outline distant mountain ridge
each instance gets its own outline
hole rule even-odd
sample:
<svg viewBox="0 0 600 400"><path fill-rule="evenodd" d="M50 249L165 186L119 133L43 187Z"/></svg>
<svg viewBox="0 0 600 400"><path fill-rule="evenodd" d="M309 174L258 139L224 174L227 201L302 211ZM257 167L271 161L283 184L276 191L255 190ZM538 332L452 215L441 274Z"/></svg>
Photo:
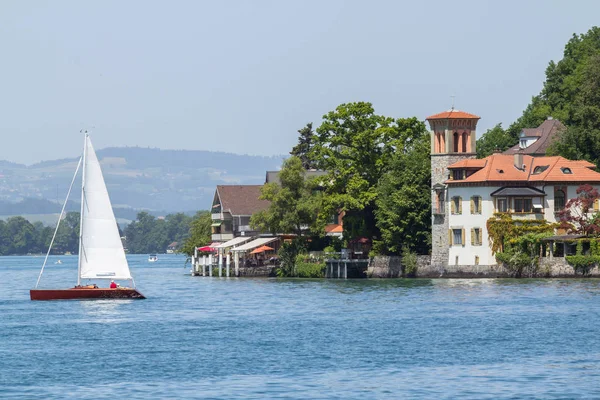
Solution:
<svg viewBox="0 0 600 400"><path fill-rule="evenodd" d="M124 209L159 211L169 213L209 208L217 184L259 184L264 182L266 170L278 170L285 156L263 156L239 155L230 153L192 150L164 150L153 148L129 147L111 147L96 151L102 166L104 175L114 207ZM33 211L41 214L51 208L56 212L56 205L63 202L79 157L41 161L29 166L0 160L0 209L10 212ZM74 208L79 202L80 183L78 179L70 198L74 202L67 207ZM32 200L48 200L47 204L36 202Z"/></svg>

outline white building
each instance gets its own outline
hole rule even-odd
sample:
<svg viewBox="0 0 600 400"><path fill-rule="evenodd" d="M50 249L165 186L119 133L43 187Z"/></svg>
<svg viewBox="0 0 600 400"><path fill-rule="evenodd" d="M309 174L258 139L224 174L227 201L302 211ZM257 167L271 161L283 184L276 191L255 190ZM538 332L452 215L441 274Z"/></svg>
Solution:
<svg viewBox="0 0 600 400"><path fill-rule="evenodd" d="M576 189L584 184L589 184L600 191L600 173L594 171L595 165L586 161L571 161L561 157L534 157L517 152L513 155L507 154L495 154L483 159L473 159L474 143L470 143L470 152L461 151L460 146L445 146L440 144L439 126L443 124L443 135L451 141L463 134L461 130L465 126L470 126L472 130L467 132L470 137L479 118L471 114L459 112L464 122L453 121L451 113L446 121L430 120L432 127L432 244L432 265L449 266L496 265L496 260L491 251L486 226L488 219L498 212L509 212L514 219L532 219L545 220L551 223L557 221L556 213L562 210L569 200L577 197ZM440 175L441 169L440 160L450 160L444 174L445 180L441 182ZM593 207L598 210L598 200ZM440 228L447 228L446 233ZM457 132L453 132L454 125Z"/></svg>

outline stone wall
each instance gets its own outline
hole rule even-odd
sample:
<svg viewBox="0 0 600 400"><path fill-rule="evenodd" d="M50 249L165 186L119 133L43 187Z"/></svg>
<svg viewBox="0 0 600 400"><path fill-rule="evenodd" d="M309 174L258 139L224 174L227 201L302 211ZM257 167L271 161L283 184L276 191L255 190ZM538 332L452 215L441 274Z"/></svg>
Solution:
<svg viewBox="0 0 600 400"><path fill-rule="evenodd" d="M370 259L367 270L367 277L372 278L396 278L402 276L402 270L401 257L397 256L377 256Z"/></svg>
<svg viewBox="0 0 600 400"><path fill-rule="evenodd" d="M575 272L574 268L567 263L564 257L555 257L551 258L547 257L542 257L538 267L536 276L541 277L582 277L582 275ZM600 277L600 270L597 266L590 270L587 276L592 277Z"/></svg>
<svg viewBox="0 0 600 400"><path fill-rule="evenodd" d="M450 265L442 266L433 264L431 256L419 255L417 259L418 268L416 278L507 278L514 276L501 265ZM567 264L565 259L561 257L555 257L553 258L542 258L540 264L532 270L524 271L522 277L541 278L574 278L583 277L581 273L576 273L573 267ZM370 278L397 278L404 277L403 268L401 261L401 257L395 256L378 256L370 259L366 276ZM594 277L600 277L600 268L595 267L585 276Z"/></svg>

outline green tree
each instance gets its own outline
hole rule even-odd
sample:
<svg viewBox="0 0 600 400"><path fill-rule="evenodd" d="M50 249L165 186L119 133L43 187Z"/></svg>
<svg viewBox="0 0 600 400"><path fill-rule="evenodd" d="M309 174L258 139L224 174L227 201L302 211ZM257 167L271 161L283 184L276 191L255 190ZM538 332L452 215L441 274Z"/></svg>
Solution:
<svg viewBox="0 0 600 400"><path fill-rule="evenodd" d="M12 239L10 243L8 253L11 254L26 254L34 250L36 235L34 226L26 219L20 216L9 217L6 224L8 236Z"/></svg>
<svg viewBox="0 0 600 400"><path fill-rule="evenodd" d="M0 255L6 255L10 254L11 240L10 236L9 235L7 224L4 220L0 220Z"/></svg>
<svg viewBox="0 0 600 400"><path fill-rule="evenodd" d="M600 27L592 27L587 33L573 36L565 46L563 57L559 62L551 61L546 70L546 80L540 94L534 97L519 119L512 124L507 131L515 145L518 141L518 135L523 128L538 126L549 116L559 119L567 126L567 130L558 142L549 149L549 154L558 154L573 159L582 158L597 164L600 159L600 145L598 145L600 137L599 91L600 85Z"/></svg>
<svg viewBox="0 0 600 400"><path fill-rule="evenodd" d="M484 158L492 154L496 151L502 152L515 145L518 140L516 141L514 137L502 128L501 124L497 124L494 128L487 130L477 141L477 158Z"/></svg>
<svg viewBox="0 0 600 400"><path fill-rule="evenodd" d="M304 177L306 172L299 157L293 156L284 161L279 175L281 186L275 183L265 184L261 190L261 199L270 201L271 203L268 209L255 213L251 218L251 226L259 231L276 233L293 233L301 237L310 231L319 233L325 225L317 227L317 217L319 212L321 195L316 186L314 179L308 180Z"/></svg>
<svg viewBox="0 0 600 400"><path fill-rule="evenodd" d="M303 128L298 131L299 134L298 143L292 150L290 154L297 157L301 160L302 165L304 169L312 169L315 167L313 161L310 156L310 152L313 146L314 142L315 134L311 123L309 123Z"/></svg>
<svg viewBox="0 0 600 400"><path fill-rule="evenodd" d="M179 243L183 243L185 241L189 234L190 225L193 217L188 216L183 213L177 213L175 214L170 214L165 217L165 220L167 224L167 232L166 234L169 242L167 245L174 241Z"/></svg>
<svg viewBox="0 0 600 400"><path fill-rule="evenodd" d="M551 147L547 153L561 155L570 159L584 159L598 165L600 164L600 49L597 55L589 57L582 68L581 73L583 78L574 97L573 103L569 107L571 111L568 128Z"/></svg>
<svg viewBox="0 0 600 400"><path fill-rule="evenodd" d="M431 242L431 184L430 139L429 134L423 124L413 119L397 120L399 130L406 133L396 140L396 149L390 163L390 169L383 175L377 188L377 196L375 213L377 225L381 232L381 236L388 253L399 254L403 247L421 254L429 254Z"/></svg>
<svg viewBox="0 0 600 400"><path fill-rule="evenodd" d="M192 256L196 247L209 244L211 240L211 222L212 224L211 214L207 211L198 211L193 218L190 225L188 237L179 251L190 256Z"/></svg>
<svg viewBox="0 0 600 400"><path fill-rule="evenodd" d="M143 254L152 252L152 244L148 240L154 229L156 224L156 218L147 212L145 211L138 213L136 220L131 222L125 229L126 240L128 251L135 254Z"/></svg>
<svg viewBox="0 0 600 400"><path fill-rule="evenodd" d="M336 109L323 116L323 122L317 129L316 141L311 152L311 157L315 162L317 167L329 173L320 179L324 190L323 209L318 218L322 220L339 211L345 211L344 221L344 235L348 238L363 236L373 239L380 238L380 230L376 223L375 213L379 182L382 177L391 167L391 160L397 149L402 149L404 136L410 136L407 126L422 130L424 125L415 119L399 120L375 114L373 106L366 102L358 102L339 105Z"/></svg>

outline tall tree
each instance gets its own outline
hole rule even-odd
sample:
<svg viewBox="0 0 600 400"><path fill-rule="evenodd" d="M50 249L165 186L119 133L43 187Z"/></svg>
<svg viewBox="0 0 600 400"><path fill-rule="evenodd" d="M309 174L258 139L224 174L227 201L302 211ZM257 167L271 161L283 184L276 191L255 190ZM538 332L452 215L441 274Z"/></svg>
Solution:
<svg viewBox="0 0 600 400"><path fill-rule="evenodd" d="M298 140L298 144L294 146L290 154L299 158L301 161L303 168L307 170L314 168L314 163L310 157L310 152L314 143L315 134L313 130L312 122L307 124L304 128L298 130L299 136Z"/></svg>
<svg viewBox="0 0 600 400"><path fill-rule="evenodd" d="M348 237L365 236L369 238L380 238L380 232L376 223L375 212L378 182L390 166L390 160L395 150L394 141L406 133L397 126L395 119L375 114L372 103L358 102L339 105L336 109L323 116L323 123L318 127L315 143L311 152L311 157L315 162L317 167L329 173L320 180L324 188L323 211L318 218L322 220L339 211L345 211L344 222L344 234Z"/></svg>
<svg viewBox="0 0 600 400"><path fill-rule="evenodd" d="M493 154L496 150L502 152L513 146L515 142L514 138L506 131L502 128L501 124L497 124L494 128L487 130L477 141L477 158L483 158Z"/></svg>
<svg viewBox="0 0 600 400"><path fill-rule="evenodd" d="M423 123L412 118L397 120L397 128L399 132L403 132L395 142L395 150L392 154L389 170L382 177L377 188L377 195L375 215L377 225L380 229L385 248L389 253L400 254L403 248L423 254L429 254L431 243L431 180L430 137Z"/></svg>
<svg viewBox="0 0 600 400"><path fill-rule="evenodd" d="M299 157L293 156L284 161L279 176L281 184L269 183L263 186L260 198L271 202L269 208L254 214L251 218L251 225L258 230L275 234L280 233L292 233L301 236L311 231L320 231L323 226L317 227L317 218L320 207L321 195L317 189L315 180L305 180L306 172Z"/></svg>
<svg viewBox="0 0 600 400"><path fill-rule="evenodd" d="M8 235L12 240L9 246L8 254L26 254L36 249L31 245L35 245L35 227L27 220L21 216L9 217L7 223L7 231Z"/></svg>
<svg viewBox="0 0 600 400"><path fill-rule="evenodd" d="M193 218L189 230L188 237L181 248L181 252L190 256L194 254L195 247L209 244L211 239L211 222L212 224L211 214L207 211L198 211Z"/></svg>
<svg viewBox="0 0 600 400"><path fill-rule="evenodd" d="M567 129L551 147L548 153L561 155L570 159L584 159L600 166L600 48L597 54L588 58L581 70L583 79L575 95L573 104L569 105L571 115Z"/></svg>

